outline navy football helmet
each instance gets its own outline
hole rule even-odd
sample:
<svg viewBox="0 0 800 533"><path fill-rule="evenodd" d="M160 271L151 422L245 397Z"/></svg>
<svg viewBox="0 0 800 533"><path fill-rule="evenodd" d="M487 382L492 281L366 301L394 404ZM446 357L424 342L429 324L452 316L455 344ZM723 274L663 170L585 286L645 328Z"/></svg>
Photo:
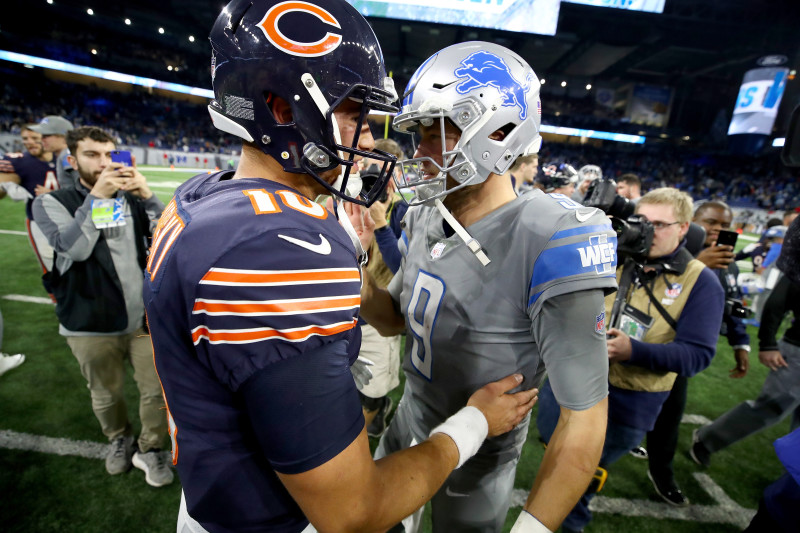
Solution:
<svg viewBox="0 0 800 533"><path fill-rule="evenodd" d="M553 163L543 164L542 171L536 179L544 186L545 192L550 192L558 188L565 187L571 183L576 181L578 177L578 173L573 166L565 163L561 164Z"/></svg>
<svg viewBox="0 0 800 533"><path fill-rule="evenodd" d="M394 113L397 97L392 80L386 76L382 53L374 32L357 10L343 0L306 0L295 2L276 0L232 0L220 13L209 37L212 45L212 81L215 98L208 108L215 127L252 143L279 162L286 172L310 174L337 197L363 205L369 205L380 195L392 173L396 158L382 151L366 152L357 148L359 130L350 146L343 146L333 111L346 99L360 103L362 122L371 109ZM366 157L383 162L382 175L370 190L362 190L354 164L355 156ZM273 97L283 98L291 107L293 121L285 124L277 122L270 109ZM339 180L332 186L318 174L341 166L343 171Z"/></svg>

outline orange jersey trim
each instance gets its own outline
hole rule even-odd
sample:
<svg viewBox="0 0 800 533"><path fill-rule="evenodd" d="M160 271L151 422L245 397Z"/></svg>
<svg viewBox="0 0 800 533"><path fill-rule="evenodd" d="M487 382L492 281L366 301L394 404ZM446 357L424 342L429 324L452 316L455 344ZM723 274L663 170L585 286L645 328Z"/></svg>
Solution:
<svg viewBox="0 0 800 533"><path fill-rule="evenodd" d="M201 284L230 285L272 285L310 283L351 282L361 282L359 269L332 269L285 271L260 271L211 268L200 281Z"/></svg>
<svg viewBox="0 0 800 533"><path fill-rule="evenodd" d="M224 343L241 344L258 342L276 339L292 342L301 342L312 336L329 336L353 329L357 324L357 318L351 321L324 326L315 325L301 328L282 330L266 328L234 330L211 330L204 326L199 326L192 331L193 344L197 344L204 338L213 344L220 344Z"/></svg>
<svg viewBox="0 0 800 533"><path fill-rule="evenodd" d="M231 314L235 315L252 314L256 315L275 314L297 314L305 312L321 312L355 308L360 305L360 296L346 296L337 298L322 298L287 300L265 301L261 302L251 301L242 301L238 302L219 300L209 300L197 299L193 307L193 313L203 313L215 315Z"/></svg>

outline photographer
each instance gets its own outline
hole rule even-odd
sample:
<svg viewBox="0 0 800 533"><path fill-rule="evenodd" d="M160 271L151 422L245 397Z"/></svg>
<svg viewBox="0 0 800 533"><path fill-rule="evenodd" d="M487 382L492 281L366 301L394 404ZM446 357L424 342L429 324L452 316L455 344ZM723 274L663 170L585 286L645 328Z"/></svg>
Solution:
<svg viewBox="0 0 800 533"><path fill-rule="evenodd" d="M673 188L661 188L644 195L636 206L636 213L649 221L637 229L646 239L652 230L652 240L645 257L628 253L617 272L619 294L606 296L606 315L612 317L607 342L609 361L609 413L608 428L600 465L605 468L637 446L647 431L651 430L677 376L691 376L705 369L710 363L715 352L718 328L722 318L724 295L716 276L682 246L692 214L692 201L688 195ZM541 390L538 424L543 437L546 441L559 415L553 409L552 393L548 385ZM597 487L588 490L564 522L565 531L579 531L589 523L591 516L588 505ZM629 239L623 232L619 237L620 251Z"/></svg>
<svg viewBox="0 0 800 533"><path fill-rule="evenodd" d="M739 270L734 260L733 246L718 243L721 230L728 231L732 221L732 213L728 205L722 202L711 201L702 204L696 210L693 221L705 230L706 236L703 249L695 256L716 274L725 293L726 303L721 325L721 334L726 336L734 352L736 364L730 371L730 377L736 379L744 377L747 373L749 364L750 338L742 321L747 312L741 303L742 294L737 282ZM649 456L649 475L656 491L664 500L673 505L681 506L689 503L674 480L673 461L678 441L680 424L686 405L688 386L688 377L679 375L668 398L664 404L653 429L648 433L647 440Z"/></svg>

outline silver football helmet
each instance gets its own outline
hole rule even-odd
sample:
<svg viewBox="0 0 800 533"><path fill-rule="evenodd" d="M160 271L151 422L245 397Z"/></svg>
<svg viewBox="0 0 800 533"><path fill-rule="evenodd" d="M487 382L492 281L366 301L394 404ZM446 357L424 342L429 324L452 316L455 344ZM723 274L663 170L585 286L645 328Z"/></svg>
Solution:
<svg viewBox="0 0 800 533"><path fill-rule="evenodd" d="M578 171L578 181L581 182L585 180L593 181L597 179L601 179L603 175L600 167L592 164L588 164L581 167Z"/></svg>
<svg viewBox="0 0 800 533"><path fill-rule="evenodd" d="M398 188L414 187L416 194L410 205L417 205L439 199L456 190L483 182L492 174L505 174L518 156L538 152L541 145L540 128L541 121L540 82L533 70L519 55L499 45L486 42L466 42L447 47L426 60L411 78L404 94L401 110L392 123L396 131L415 133L420 125L428 127L436 123L442 130L442 149L441 164L430 157L416 157L402 162L402 178L398 178ZM461 131L460 139L451 151L446 149L444 130L447 119ZM433 163L439 172L434 178L423 179L422 165L427 163ZM499 130L505 134L501 140L490 139L490 135Z"/></svg>

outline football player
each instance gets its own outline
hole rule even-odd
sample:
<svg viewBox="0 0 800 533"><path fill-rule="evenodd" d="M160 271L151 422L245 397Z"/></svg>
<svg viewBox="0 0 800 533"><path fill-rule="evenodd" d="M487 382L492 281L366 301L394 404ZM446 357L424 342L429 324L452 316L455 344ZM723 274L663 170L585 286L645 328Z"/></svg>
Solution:
<svg viewBox="0 0 800 533"><path fill-rule="evenodd" d="M451 45L432 56L411 77L394 128L414 133L418 141L414 158L402 163L405 186L415 186L416 195L404 220L403 263L386 291L380 289L367 276L362 293L362 315L384 335L407 331L404 367L406 379L403 399L375 454L380 457L415 444L455 411L483 381L519 371L526 377L521 388L537 387L547 370L561 406L561 419L514 532L555 530L589 484L600 457L606 424L608 363L605 343L604 294L615 289L616 236L603 212L577 204L564 194L546 194L538 190L517 196L506 174L517 158L539 151L540 142L539 79L525 60L506 48L485 41ZM498 532L502 529L510 502L516 466L528 432L528 418L509 433L487 440L473 459L454 472L432 500L434 532L460 531Z"/></svg>
<svg viewBox="0 0 800 533"><path fill-rule="evenodd" d="M326 193L367 206L383 192L396 158L372 149L374 142L366 120L369 110L393 111L396 92L386 75L379 43L366 20L344 0L285 2L278 0L233 0L223 9L211 31L214 100L208 108L215 127L243 138L242 158L237 170L198 175L179 187L159 222L146 269L144 296L158 371L166 398L173 456L184 490L178 521L178 531L264 531L294 533L319 530L338 532L385 530L428 500L455 467L470 458L485 438L509 431L530 411L536 396L529 392L505 394L523 379L513 371L506 379L479 388L463 403L470 403L418 446L375 463L372 458L351 364L358 353L357 321L361 278L356 251L362 244L314 199ZM353 171L360 157L380 161L381 173L370 189L363 192Z"/></svg>
<svg viewBox="0 0 800 533"><path fill-rule="evenodd" d="M542 171L536 178L542 185L544 192L562 194L571 198L575 190L575 184L578 178L578 174L572 165L564 164L551 163L543 165Z"/></svg>
<svg viewBox="0 0 800 533"><path fill-rule="evenodd" d="M21 137L26 153L10 153L0 160L0 198L4 197L8 189L12 189L11 198L26 201L26 225L30 243L44 274L52 269L53 251L41 231L33 220L31 206L34 197L58 189L59 185L56 175L56 165L52 152L44 150L41 134L34 131L30 125L22 128Z"/></svg>

